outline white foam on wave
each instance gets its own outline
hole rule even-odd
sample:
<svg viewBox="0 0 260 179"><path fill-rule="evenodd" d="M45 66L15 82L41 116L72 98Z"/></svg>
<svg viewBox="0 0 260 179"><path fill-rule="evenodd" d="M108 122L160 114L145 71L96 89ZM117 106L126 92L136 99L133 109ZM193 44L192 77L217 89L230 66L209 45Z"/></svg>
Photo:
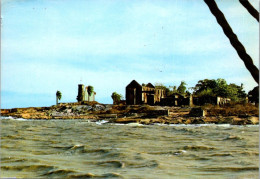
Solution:
<svg viewBox="0 0 260 179"><path fill-rule="evenodd" d="M101 125L109 122L110 121L103 120L95 122L97 125Z"/></svg>
<svg viewBox="0 0 260 179"><path fill-rule="evenodd" d="M137 123L129 123L125 125L132 126L143 126L143 124Z"/></svg>
<svg viewBox="0 0 260 179"><path fill-rule="evenodd" d="M221 127L231 127L231 125L229 124L216 124L216 126Z"/></svg>
<svg viewBox="0 0 260 179"><path fill-rule="evenodd" d="M168 126L168 124L156 123L154 123L154 125L161 126Z"/></svg>
<svg viewBox="0 0 260 179"><path fill-rule="evenodd" d="M1 116L0 119L15 119L11 116L7 116L9 117L3 116Z"/></svg>
<svg viewBox="0 0 260 179"><path fill-rule="evenodd" d="M259 129L259 124L254 125L250 124L248 125L243 126L246 127L258 127Z"/></svg>
<svg viewBox="0 0 260 179"><path fill-rule="evenodd" d="M2 120L8 119L11 120L23 121L27 121L29 119L19 118L15 118L11 116L6 117L2 116L0 118Z"/></svg>
<svg viewBox="0 0 260 179"><path fill-rule="evenodd" d="M70 149L73 149L84 148L84 145L82 144L76 144Z"/></svg>
<svg viewBox="0 0 260 179"><path fill-rule="evenodd" d="M23 121L27 121L29 119L19 118L14 118L11 120Z"/></svg>
<svg viewBox="0 0 260 179"><path fill-rule="evenodd" d="M231 127L231 125L229 124L217 124L211 123L213 124L169 124L169 126L180 127L211 127L215 126L222 127Z"/></svg>
<svg viewBox="0 0 260 179"><path fill-rule="evenodd" d="M125 126L145 126L143 124L137 123L129 123L125 124L121 123L111 123L111 125Z"/></svg>
<svg viewBox="0 0 260 179"><path fill-rule="evenodd" d="M176 152L175 151L174 155L181 155L185 153L187 153L187 151L185 150L180 150Z"/></svg>

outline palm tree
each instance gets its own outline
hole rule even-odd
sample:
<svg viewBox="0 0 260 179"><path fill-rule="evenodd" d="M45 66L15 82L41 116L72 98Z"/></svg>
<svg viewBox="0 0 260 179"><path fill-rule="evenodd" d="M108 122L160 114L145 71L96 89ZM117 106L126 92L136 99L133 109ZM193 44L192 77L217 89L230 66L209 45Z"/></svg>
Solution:
<svg viewBox="0 0 260 179"><path fill-rule="evenodd" d="M58 100L60 100L62 96L62 93L59 91L57 91L56 94L56 105L58 105Z"/></svg>
<svg viewBox="0 0 260 179"><path fill-rule="evenodd" d="M88 86L87 90L88 96L88 101L90 101L90 97L94 91L94 87L92 86Z"/></svg>

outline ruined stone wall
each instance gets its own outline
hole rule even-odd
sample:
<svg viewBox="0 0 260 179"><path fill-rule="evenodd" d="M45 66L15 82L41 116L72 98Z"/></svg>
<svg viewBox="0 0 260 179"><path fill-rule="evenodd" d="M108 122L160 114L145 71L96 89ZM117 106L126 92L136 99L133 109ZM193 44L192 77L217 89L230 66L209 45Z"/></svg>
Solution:
<svg viewBox="0 0 260 179"><path fill-rule="evenodd" d="M154 92L154 88L151 88L146 86L142 86L142 103L147 104L148 102L151 103L150 101L152 100L148 100L149 97L150 99L152 94L153 96ZM155 103L153 102L152 102L153 104Z"/></svg>
<svg viewBox="0 0 260 179"><path fill-rule="evenodd" d="M227 98L217 97L216 100L216 104L219 105L223 105L229 103L230 103L231 99Z"/></svg>
<svg viewBox="0 0 260 179"><path fill-rule="evenodd" d="M165 90L161 89L157 89L159 88L155 89L155 93L154 97L155 99L155 103L159 103L161 100L161 99L166 97L166 95Z"/></svg>

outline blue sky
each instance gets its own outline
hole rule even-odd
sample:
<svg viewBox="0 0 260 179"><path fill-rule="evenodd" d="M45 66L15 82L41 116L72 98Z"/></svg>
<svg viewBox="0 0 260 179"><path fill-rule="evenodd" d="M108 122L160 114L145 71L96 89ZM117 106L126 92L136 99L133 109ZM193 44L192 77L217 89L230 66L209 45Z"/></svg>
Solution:
<svg viewBox="0 0 260 179"><path fill-rule="evenodd" d="M7 108L37 106L49 106L55 104L55 94L58 89L62 92L61 102L76 102L78 84L92 85L97 94L96 101L103 103L112 103L111 94L115 91L125 96L125 87L134 79L141 83L162 83L168 86L179 85L182 80L186 81L188 87L193 87L199 80L223 78L229 83L244 84L245 90L248 91L257 85L246 68L206 5L202 0L117 0L1 0L1 15L2 19L1 30L1 108ZM240 40L245 47L257 66L259 66L259 28L258 23L237 0L218 0L217 3ZM258 10L258 0L253 0L252 5Z"/></svg>

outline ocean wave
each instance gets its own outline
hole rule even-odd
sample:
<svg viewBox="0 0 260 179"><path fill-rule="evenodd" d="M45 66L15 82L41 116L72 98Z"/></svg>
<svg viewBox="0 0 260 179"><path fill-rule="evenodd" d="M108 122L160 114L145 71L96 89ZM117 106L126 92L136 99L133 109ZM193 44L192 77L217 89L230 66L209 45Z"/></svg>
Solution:
<svg viewBox="0 0 260 179"><path fill-rule="evenodd" d="M212 150L217 149L213 147L203 146L197 145L199 146L195 145L187 145L189 146L184 146L183 149L186 150L196 150L194 151L201 150Z"/></svg>
<svg viewBox="0 0 260 179"><path fill-rule="evenodd" d="M242 151L244 152L239 152L240 154L248 156L259 156L259 152L247 151Z"/></svg>
<svg viewBox="0 0 260 179"><path fill-rule="evenodd" d="M126 162L127 167L132 168L157 168L159 166L159 162L158 162L155 160L148 160L150 161L145 161L140 163L138 162Z"/></svg>
<svg viewBox="0 0 260 179"><path fill-rule="evenodd" d="M65 151L65 155L73 155L77 154L75 155L86 154L91 154L92 156L95 155L105 155L107 157L111 156L109 155L115 156L115 157L120 155L120 152L109 150L111 149L102 149L104 148L98 149L91 149L87 148L83 145L75 145L69 148L67 147L64 147L65 150L66 148L69 149Z"/></svg>
<svg viewBox="0 0 260 179"><path fill-rule="evenodd" d="M120 168L124 168L125 167L125 163L117 160L112 160L110 161L106 161L98 162L98 165L101 166L109 167Z"/></svg>
<svg viewBox="0 0 260 179"><path fill-rule="evenodd" d="M42 165L24 165L8 166L3 166L2 164L1 169L4 170L9 170L22 171L20 170L27 171L39 171L50 170L54 169L54 166L46 165L40 164Z"/></svg>
<svg viewBox="0 0 260 179"><path fill-rule="evenodd" d="M121 174L115 173L106 173L102 175L98 175L90 173L85 173L87 174L73 174L68 176L67 178L123 178L123 176L119 175Z"/></svg>
<svg viewBox="0 0 260 179"><path fill-rule="evenodd" d="M260 168L255 166L251 166L249 167L215 167L201 168L201 170L206 171L212 171L217 172L215 171L226 172L234 172L249 171L258 171L259 169Z"/></svg>
<svg viewBox="0 0 260 179"><path fill-rule="evenodd" d="M59 177L63 177L68 176L68 174L74 173L77 171L66 169L53 169L47 172L42 174L42 176L51 177L56 177L54 176L61 178Z"/></svg>
<svg viewBox="0 0 260 179"><path fill-rule="evenodd" d="M13 162L18 163L29 162L27 161L32 162L32 160L30 160L23 158L8 157L3 157L5 158L1 158L1 163L13 163ZM34 160L33 162L38 162L38 160Z"/></svg>
<svg viewBox="0 0 260 179"><path fill-rule="evenodd" d="M84 145L82 144L77 144L72 147L70 148L73 150L80 149L84 149Z"/></svg>
<svg viewBox="0 0 260 179"><path fill-rule="evenodd" d="M215 153L217 154L213 154L209 156L216 157L214 156L219 157L225 157L229 156L233 157L232 153Z"/></svg>
<svg viewBox="0 0 260 179"><path fill-rule="evenodd" d="M223 139L224 140L241 140L244 139L238 136L232 136L230 135Z"/></svg>
<svg viewBox="0 0 260 179"><path fill-rule="evenodd" d="M165 151L150 152L149 153L149 154L156 155L171 155L169 156L174 155L181 155L187 153L187 151L185 150L179 150L177 151L167 151L163 152Z"/></svg>

